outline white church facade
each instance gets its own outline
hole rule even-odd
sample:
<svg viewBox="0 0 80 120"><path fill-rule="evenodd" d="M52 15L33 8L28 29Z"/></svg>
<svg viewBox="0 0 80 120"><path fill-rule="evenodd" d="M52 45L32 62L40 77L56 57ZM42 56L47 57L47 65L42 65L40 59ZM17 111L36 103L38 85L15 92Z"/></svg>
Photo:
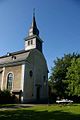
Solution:
<svg viewBox="0 0 80 120"><path fill-rule="evenodd" d="M0 89L2 90L6 89L10 90L13 94L18 95L22 102L30 102L44 100L48 98L48 69L46 61L42 51L42 44L43 42L39 36L39 31L36 24L35 15L33 15L33 18L31 28L30 26L28 37L25 38L25 49L23 50L11 53L9 53L6 55L0 57Z"/></svg>

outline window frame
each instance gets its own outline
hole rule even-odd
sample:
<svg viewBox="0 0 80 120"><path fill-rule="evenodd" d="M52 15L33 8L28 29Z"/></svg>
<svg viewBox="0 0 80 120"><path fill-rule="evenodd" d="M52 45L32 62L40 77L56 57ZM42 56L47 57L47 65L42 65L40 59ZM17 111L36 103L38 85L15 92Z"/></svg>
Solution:
<svg viewBox="0 0 80 120"><path fill-rule="evenodd" d="M28 42L28 46L30 46L30 39Z"/></svg>
<svg viewBox="0 0 80 120"><path fill-rule="evenodd" d="M13 84L14 76L13 72L9 72L7 75L7 89L11 91L13 88ZM11 74L13 75L11 76L10 77L13 77L11 78L10 79L12 79L11 86L9 86L9 77L10 73Z"/></svg>
<svg viewBox="0 0 80 120"><path fill-rule="evenodd" d="M33 45L33 40L31 40L31 45Z"/></svg>

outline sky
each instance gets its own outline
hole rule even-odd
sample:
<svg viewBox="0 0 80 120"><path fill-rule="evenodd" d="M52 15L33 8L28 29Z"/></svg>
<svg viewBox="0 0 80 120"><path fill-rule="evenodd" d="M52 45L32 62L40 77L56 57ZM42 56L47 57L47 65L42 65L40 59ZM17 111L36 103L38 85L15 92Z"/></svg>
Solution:
<svg viewBox="0 0 80 120"><path fill-rule="evenodd" d="M8 53L6 52L13 52L18 51L24 49L24 38L28 35L28 31L31 25L33 12L33 8L35 8L35 15L38 28L40 32L40 36L43 41L44 41L43 46L43 52L45 57L47 61L49 72L52 66L54 66L54 62L53 61L58 57L60 58L64 56L64 54L72 53L75 52L80 53L80 0L0 0L0 57Z"/></svg>

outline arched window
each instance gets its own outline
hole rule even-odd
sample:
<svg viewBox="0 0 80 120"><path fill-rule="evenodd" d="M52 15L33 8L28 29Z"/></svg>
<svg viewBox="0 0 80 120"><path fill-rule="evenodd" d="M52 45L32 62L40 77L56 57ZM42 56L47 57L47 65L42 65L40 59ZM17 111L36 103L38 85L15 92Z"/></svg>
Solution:
<svg viewBox="0 0 80 120"><path fill-rule="evenodd" d="M12 72L11 74L10 72L7 77L7 89L10 90L12 89L13 75Z"/></svg>

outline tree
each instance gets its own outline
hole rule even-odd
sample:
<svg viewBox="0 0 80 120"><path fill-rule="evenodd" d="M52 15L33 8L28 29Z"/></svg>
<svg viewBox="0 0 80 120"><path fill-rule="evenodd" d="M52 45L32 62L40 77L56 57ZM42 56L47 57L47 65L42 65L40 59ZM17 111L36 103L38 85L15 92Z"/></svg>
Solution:
<svg viewBox="0 0 80 120"><path fill-rule="evenodd" d="M71 66L68 67L68 70L66 78L67 78L67 81L66 82L68 86L67 89L66 93L67 92L69 96L80 96L80 58L75 59L74 57L71 62Z"/></svg>
<svg viewBox="0 0 80 120"><path fill-rule="evenodd" d="M53 87L52 87L54 92L55 90L57 95L58 96L62 97L63 96L65 97L69 94L67 92L68 88L67 90L68 83L64 82L69 78L66 77L68 70L68 69L71 65L72 63L72 59L75 58L75 59L80 58L80 54L74 54L76 53L71 54L63 55L65 56L61 58L57 58L54 62L54 67L51 68L51 74L50 78L49 78Z"/></svg>

